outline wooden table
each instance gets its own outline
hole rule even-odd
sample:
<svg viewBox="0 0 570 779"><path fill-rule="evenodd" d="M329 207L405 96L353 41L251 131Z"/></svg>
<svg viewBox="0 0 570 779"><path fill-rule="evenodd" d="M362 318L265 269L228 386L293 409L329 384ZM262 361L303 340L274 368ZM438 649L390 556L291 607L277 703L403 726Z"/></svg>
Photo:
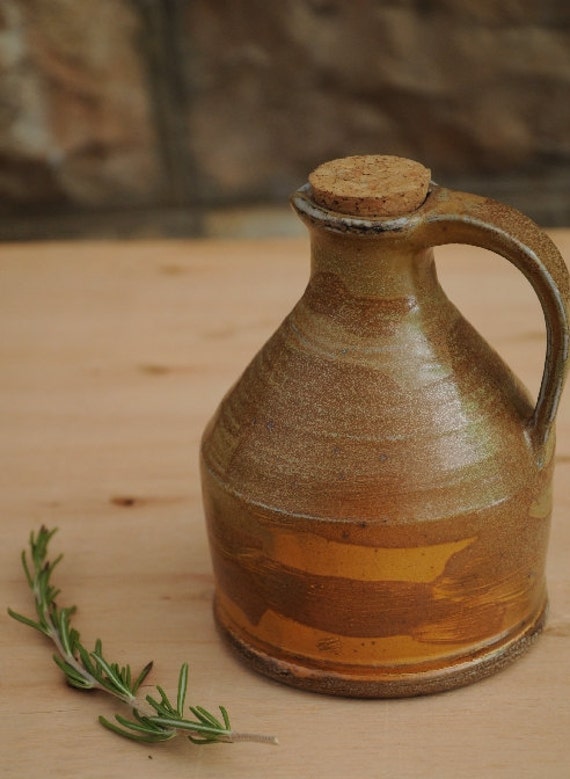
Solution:
<svg viewBox="0 0 570 779"><path fill-rule="evenodd" d="M240 242L117 242L10 245L0 246L1 450L1 560L0 774L4 777L236 777L441 779L570 776L570 522L570 399L565 395L559 417L555 505L549 560L550 616L546 631L528 655L486 682L443 695L399 701L366 701L331 699L290 689L253 674L235 658L217 636L211 613L213 582L200 500L197 455L200 432L226 389L301 294L308 274L308 241L287 239ZM88 644L100 636L110 657L139 667L152 657L156 664L150 679L174 691L179 664L188 659L191 667L190 699L209 708L225 703L236 728L278 735L279 747L242 744L196 747L183 738L159 746L136 745L106 732L96 723L97 714L111 715L116 707L100 694L79 693L64 686L43 637L6 617L5 605L28 614L32 607L18 558L30 531L42 523L60 528L51 547L66 554L55 577L62 590L60 604L79 604L76 622ZM541 311L527 283L508 263L488 253L468 248L448 247L438 251L440 275L451 296L536 393L542 367L544 342ZM570 230L552 232L565 257L570 260Z"/></svg>

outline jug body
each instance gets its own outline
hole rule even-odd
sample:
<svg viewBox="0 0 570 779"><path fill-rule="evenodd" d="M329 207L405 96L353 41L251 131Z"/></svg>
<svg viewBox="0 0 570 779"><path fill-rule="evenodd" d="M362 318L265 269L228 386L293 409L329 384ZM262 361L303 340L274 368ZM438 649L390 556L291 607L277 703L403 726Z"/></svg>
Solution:
<svg viewBox="0 0 570 779"><path fill-rule="evenodd" d="M225 635L251 666L281 681L315 691L367 697L406 696L449 689L488 675L525 650L543 624L546 606L545 565L550 521L554 434L550 422L536 434L534 405L517 378L453 305L439 285L432 251L433 233L427 213L442 196L434 186L424 202L410 216L379 219L346 217L314 202L310 187L297 193L294 203L311 232L311 276L302 298L220 404L203 437L201 455L204 504L216 582L215 615Z"/></svg>

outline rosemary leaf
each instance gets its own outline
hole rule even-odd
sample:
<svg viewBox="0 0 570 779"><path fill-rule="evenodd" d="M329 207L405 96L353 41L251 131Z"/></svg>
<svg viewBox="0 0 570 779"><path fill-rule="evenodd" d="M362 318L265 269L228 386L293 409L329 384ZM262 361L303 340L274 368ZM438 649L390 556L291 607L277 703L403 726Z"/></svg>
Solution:
<svg viewBox="0 0 570 779"><path fill-rule="evenodd" d="M8 612L9 616L22 623L34 629L47 635L45 631L39 623L12 610L13 609L8 608Z"/></svg>
<svg viewBox="0 0 570 779"><path fill-rule="evenodd" d="M188 681L188 664L184 663L181 667L178 680L177 703L176 709L179 716L183 717L184 705L187 691Z"/></svg>
<svg viewBox="0 0 570 779"><path fill-rule="evenodd" d="M153 663L151 660L141 671L136 679L132 685L132 690L135 695L139 688L153 668Z"/></svg>
<svg viewBox="0 0 570 779"><path fill-rule="evenodd" d="M98 720L105 728L123 737L142 743L157 743L173 739L177 735L176 730L172 730L166 731L161 729L153 731L151 728L139 725L135 722L127 720L119 715L115 715L116 720L122 727L105 718L101 715Z"/></svg>

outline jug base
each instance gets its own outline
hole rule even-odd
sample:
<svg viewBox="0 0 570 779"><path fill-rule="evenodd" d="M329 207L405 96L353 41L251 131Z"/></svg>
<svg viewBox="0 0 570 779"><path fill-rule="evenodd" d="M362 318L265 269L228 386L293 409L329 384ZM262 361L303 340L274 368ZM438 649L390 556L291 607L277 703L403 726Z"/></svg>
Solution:
<svg viewBox="0 0 570 779"><path fill-rule="evenodd" d="M530 648L543 629L546 620L547 608L546 602L537 615L512 632L503 637L497 642L466 657L455 659L438 667L405 672L395 667L341 667L337 670L319 667L308 659L284 654L276 657L248 643L233 630L224 617L223 610L215 600L214 615L218 629L235 652L249 667L263 675L280 682L306 691L343 697L366 698L402 698L443 692L471 684L491 676L513 662Z"/></svg>

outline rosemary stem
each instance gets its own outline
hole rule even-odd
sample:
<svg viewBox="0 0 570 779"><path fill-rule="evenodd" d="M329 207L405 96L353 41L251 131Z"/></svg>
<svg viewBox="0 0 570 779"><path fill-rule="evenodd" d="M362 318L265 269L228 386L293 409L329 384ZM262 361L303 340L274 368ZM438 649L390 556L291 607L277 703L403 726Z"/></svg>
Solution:
<svg viewBox="0 0 570 779"><path fill-rule="evenodd" d="M58 633L51 620L52 619L48 619L48 636L56 648L60 656L70 665L95 689L104 689L102 685L91 675L75 657L74 655L66 652Z"/></svg>
<svg viewBox="0 0 570 779"><path fill-rule="evenodd" d="M60 633L49 609L46 609L41 599L41 594L36 586L33 591L38 612L45 622L47 629L47 637L51 640L62 659L67 663L88 683L91 688L107 692L125 703L132 706L134 701L134 697L127 694L120 694L107 688L96 679L84 666L76 657L73 653L67 650L61 638Z"/></svg>
<svg viewBox="0 0 570 779"><path fill-rule="evenodd" d="M278 739L274 736L267 735L232 731L229 732L229 741L233 743L240 742L259 743L261 744L278 745L279 743Z"/></svg>
<svg viewBox="0 0 570 779"><path fill-rule="evenodd" d="M208 734L212 734L216 736L216 740L233 743L240 742L260 743L277 745L278 741L276 737L267 735L242 732L231 730L222 731L218 728L178 719L172 719L162 716L148 717L152 722L175 729L190 732L198 736Z"/></svg>

